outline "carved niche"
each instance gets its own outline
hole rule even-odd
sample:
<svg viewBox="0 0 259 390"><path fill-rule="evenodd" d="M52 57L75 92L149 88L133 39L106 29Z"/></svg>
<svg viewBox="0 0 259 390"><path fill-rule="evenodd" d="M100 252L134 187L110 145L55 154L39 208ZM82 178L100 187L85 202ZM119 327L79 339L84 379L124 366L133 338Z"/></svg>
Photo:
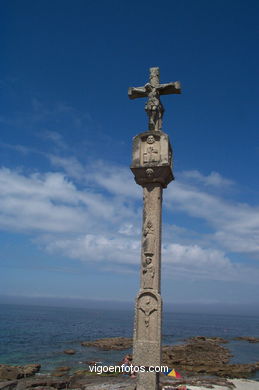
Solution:
<svg viewBox="0 0 259 390"><path fill-rule="evenodd" d="M142 155L143 161L143 165L147 164L149 165L155 163L159 163L160 159L160 144L155 138L153 135L149 135L146 139L146 142L143 142L142 146L143 152L143 157Z"/></svg>

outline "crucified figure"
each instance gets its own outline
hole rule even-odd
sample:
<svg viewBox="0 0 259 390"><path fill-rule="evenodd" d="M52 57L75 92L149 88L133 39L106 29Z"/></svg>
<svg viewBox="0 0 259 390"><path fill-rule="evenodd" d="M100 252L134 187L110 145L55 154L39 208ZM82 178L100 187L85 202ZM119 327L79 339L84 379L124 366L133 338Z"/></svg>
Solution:
<svg viewBox="0 0 259 390"><path fill-rule="evenodd" d="M181 94L180 82L173 82L165 84L160 84L160 79L159 68L154 67L150 69L150 78L149 82L142 87L137 87L129 88L128 93L129 98L132 99L143 97L149 97L145 106L145 110L148 116L149 126L149 131L160 131L162 128L162 119L164 111L164 108L160 100L160 95L173 94Z"/></svg>

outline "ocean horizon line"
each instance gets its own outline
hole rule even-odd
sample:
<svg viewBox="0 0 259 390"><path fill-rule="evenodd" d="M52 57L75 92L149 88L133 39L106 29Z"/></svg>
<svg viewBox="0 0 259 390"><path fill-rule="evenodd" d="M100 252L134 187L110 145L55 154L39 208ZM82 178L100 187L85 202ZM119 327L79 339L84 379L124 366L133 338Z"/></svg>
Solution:
<svg viewBox="0 0 259 390"><path fill-rule="evenodd" d="M0 304L3 305L8 304L12 305L39 306L82 309L114 310L115 311L119 310L134 311L134 302L109 299L87 299L71 297L55 297L33 296L35 297L12 295L0 295ZM259 314L259 302L248 302L236 303L224 302L226 303L218 302L171 302L165 301L163 305L164 312L190 313L205 314L253 315L258 316Z"/></svg>

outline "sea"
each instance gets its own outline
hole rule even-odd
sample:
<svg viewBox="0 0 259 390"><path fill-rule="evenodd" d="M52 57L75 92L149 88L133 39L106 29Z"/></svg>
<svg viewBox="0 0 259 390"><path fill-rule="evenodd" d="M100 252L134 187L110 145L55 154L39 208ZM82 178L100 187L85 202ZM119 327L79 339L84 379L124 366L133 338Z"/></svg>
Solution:
<svg viewBox="0 0 259 390"><path fill-rule="evenodd" d="M111 337L132 337L133 321L133 312L129 310L112 310L63 307L49 307L29 305L0 304L0 364L20 365L32 363L38 363L42 364L41 373L47 373L59 366L70 366L74 370L87 368L86 362L97 361L106 364L114 364L120 361L128 351L101 351L94 348L87 348L80 345L82 341ZM185 339L195 336L220 336L230 341L225 346L233 353L232 363L250 363L259 361L259 343L253 344L243 341L236 341L232 339L238 336L252 336L259 337L259 316L215 314L165 312L163 318L163 344L174 345L182 343ZM66 349L73 349L77 352L73 355L63 354ZM252 378L259 381L259 372Z"/></svg>

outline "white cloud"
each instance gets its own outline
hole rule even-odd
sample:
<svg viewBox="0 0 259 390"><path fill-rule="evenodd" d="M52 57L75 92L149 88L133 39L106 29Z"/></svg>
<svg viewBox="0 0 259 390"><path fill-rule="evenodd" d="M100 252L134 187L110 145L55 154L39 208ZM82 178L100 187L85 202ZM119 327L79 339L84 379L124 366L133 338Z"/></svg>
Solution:
<svg viewBox="0 0 259 390"><path fill-rule="evenodd" d="M131 217L134 221L134 214L130 207L126 207L123 202L119 200L115 203L100 194L88 189L78 190L73 183L66 178L63 174L59 173L34 174L27 176L20 173L4 168L0 170L0 226L6 229L13 229L22 231L33 230L35 229L47 232L66 232L71 233L78 232L82 232L88 229L98 229L99 225L107 226L111 229L113 224L118 226L122 220Z"/></svg>
<svg viewBox="0 0 259 390"><path fill-rule="evenodd" d="M66 157L66 158L50 154L48 156L52 165L59 168L63 168L67 175L72 178L79 179L83 178L85 175L85 171L82 165L75 157Z"/></svg>
<svg viewBox="0 0 259 390"><path fill-rule="evenodd" d="M105 235L99 234L100 235L88 234L79 236L75 239L58 239L47 244L46 249L51 252L61 252L67 256L74 259L79 259L83 261L100 262L104 265L118 263L126 265L139 263L140 249L140 240L128 239L119 234L110 234L107 231Z"/></svg>
<svg viewBox="0 0 259 390"><path fill-rule="evenodd" d="M247 205L248 204L225 201L223 198L205 192L196 187L177 182L169 188L165 195L165 201L168 208L172 209L179 209L193 217L202 219L215 229L214 238L219 244L232 251L237 252L244 252L259 255L259 207Z"/></svg>
<svg viewBox="0 0 259 390"><path fill-rule="evenodd" d="M5 168L0 169L0 226L10 231L30 232L47 251L85 262L89 261L104 265L109 269L124 269L128 273L130 267L139 267L140 256L141 188L133 183L132 176L128 169L99 162L94 166L83 167L75 158L63 158L52 156L52 162L66 170L66 174L60 172L38 173L29 175ZM259 253L258 241L259 223L259 211L257 207L228 201L219 196L210 194L196 185L178 182L173 183L165 192L165 205L168 211L179 211L192 217L199 218L209 224L213 230L208 240L204 234L203 240L196 239L192 231L188 240L180 240L179 237L188 236L189 230L173 226L168 227L179 232L172 244L166 234L163 247L163 265L167 275L198 279L235 280L251 280L258 277L258 269L234 263L231 255L226 249L233 252L243 252L254 255ZM78 186L68 176L83 180Z"/></svg>
<svg viewBox="0 0 259 390"><path fill-rule="evenodd" d="M206 176L201 174L199 171L195 170L191 170L189 171L185 171L181 173L181 177L185 179L193 179L205 185L206 186L219 187L219 188L231 186L235 183L233 181L222 177L219 173L215 172L211 172L210 174Z"/></svg>

